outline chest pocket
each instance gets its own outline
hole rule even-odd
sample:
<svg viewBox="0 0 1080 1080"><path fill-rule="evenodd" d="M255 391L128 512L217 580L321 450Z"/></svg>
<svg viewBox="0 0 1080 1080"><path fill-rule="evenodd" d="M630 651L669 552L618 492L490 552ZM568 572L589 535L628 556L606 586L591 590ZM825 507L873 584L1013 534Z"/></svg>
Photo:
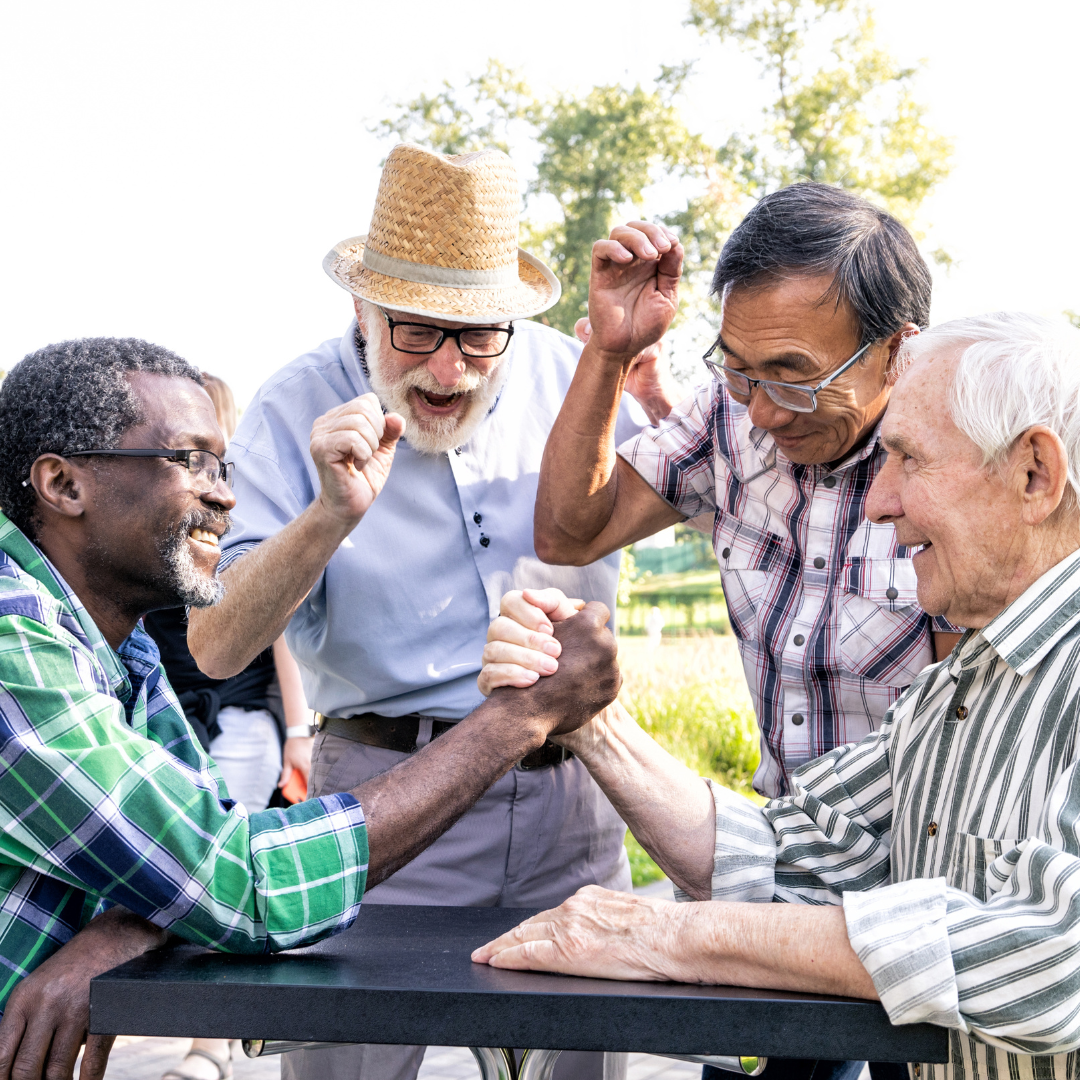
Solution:
<svg viewBox="0 0 1080 1080"><path fill-rule="evenodd" d="M910 559L901 558L853 556L846 560L841 575L840 652L844 669L850 673L890 686L905 687L934 659L926 614L917 606L916 575Z"/></svg>
<svg viewBox="0 0 1080 1080"><path fill-rule="evenodd" d="M733 630L741 640L752 642L759 640L762 630L763 609L791 562L791 542L721 511L717 513L714 529L714 545L721 571L724 594Z"/></svg>
<svg viewBox="0 0 1080 1080"><path fill-rule="evenodd" d="M947 879L950 886L963 890L982 902L988 900L995 890L987 887L987 870L998 857L1014 848L1019 841L1012 839L991 839L961 832L958 836Z"/></svg>

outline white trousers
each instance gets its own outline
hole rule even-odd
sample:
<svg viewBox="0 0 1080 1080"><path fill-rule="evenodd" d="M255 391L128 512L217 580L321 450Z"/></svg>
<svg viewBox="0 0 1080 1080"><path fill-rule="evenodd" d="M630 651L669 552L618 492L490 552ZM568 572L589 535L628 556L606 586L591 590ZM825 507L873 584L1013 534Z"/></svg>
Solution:
<svg viewBox="0 0 1080 1080"><path fill-rule="evenodd" d="M209 755L219 767L232 799L244 805L250 814L265 809L274 790L282 768L281 750L277 726L273 716L266 710L247 710L227 705L218 712L218 723L222 731L210 742Z"/></svg>
<svg viewBox="0 0 1080 1080"><path fill-rule="evenodd" d="M498 780L468 813L417 858L365 894L364 903L545 908L555 906L589 883L627 892L631 890L629 866L623 844L626 827L578 759L557 766L524 772L515 768ZM282 1080L415 1080L426 1047L365 1044L336 1049L293 1052L282 1056ZM357 743L336 734L321 733L315 741L309 785L309 796L346 791L402 761L406 755ZM625 1080L627 1055L566 1050L555 1065L554 1080Z"/></svg>

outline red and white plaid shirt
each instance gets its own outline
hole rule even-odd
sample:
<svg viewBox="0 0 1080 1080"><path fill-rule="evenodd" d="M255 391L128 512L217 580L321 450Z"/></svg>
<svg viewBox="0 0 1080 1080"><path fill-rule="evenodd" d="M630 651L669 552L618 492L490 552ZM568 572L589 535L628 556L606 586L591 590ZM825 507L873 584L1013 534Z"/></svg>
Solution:
<svg viewBox="0 0 1080 1080"><path fill-rule="evenodd" d="M619 452L658 493L687 519L713 513L713 538L731 623L738 641L761 732L761 763L754 777L754 789L770 798L787 793L791 771L839 745L858 741L877 727L890 705L933 658L932 630L954 631L948 621L928 617L917 605L913 551L897 544L894 526L873 524L865 518L866 493L887 456L875 433L866 445L835 468L792 463L778 451L770 434L752 425L747 412L713 381L697 390L656 427L649 428L619 447Z"/></svg>

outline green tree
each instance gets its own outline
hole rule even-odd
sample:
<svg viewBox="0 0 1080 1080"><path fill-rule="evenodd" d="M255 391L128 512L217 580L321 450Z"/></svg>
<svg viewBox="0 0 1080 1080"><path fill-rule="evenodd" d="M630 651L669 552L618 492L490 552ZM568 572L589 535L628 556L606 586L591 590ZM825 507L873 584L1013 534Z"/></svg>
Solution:
<svg viewBox="0 0 1080 1080"><path fill-rule="evenodd" d="M704 35L741 46L757 60L763 77L773 80L777 97L766 106L759 131L732 134L720 151L720 159L737 175L750 193L758 195L803 179L841 185L885 206L893 214L911 225L924 198L948 174L953 143L930 129L911 88L917 68L903 67L877 43L871 10L846 0L691 0L689 22ZM814 69L806 62L808 36L827 31L831 25L834 31L828 64Z"/></svg>
<svg viewBox="0 0 1080 1080"><path fill-rule="evenodd" d="M1072 310L1066 310L1064 314L1070 323L1075 327L1080 328L1080 313Z"/></svg>
<svg viewBox="0 0 1080 1080"><path fill-rule="evenodd" d="M775 80L777 94L755 131L729 132L723 145L714 146L688 128L678 105L692 71L689 63L661 68L652 85L598 85L585 95L536 96L519 74L495 60L459 89L445 81L439 93L400 103L372 129L383 135L416 142L443 153L459 153L493 145L519 159L536 158L536 169L524 193L523 245L545 257L564 285L562 300L544 319L568 334L586 310L591 244L608 233L617 216L642 213L649 186L672 174L685 181L685 201L659 218L678 229L687 252L690 309L704 298L703 285L725 239L755 198L803 178L839 184L873 199L910 224L922 200L948 172L951 144L927 127L923 109L912 96L913 68L903 68L876 44L870 11L843 0L691 0L689 20L702 34L741 45L757 59L763 77ZM827 65L815 69L806 58L808 36L832 25L836 31Z"/></svg>

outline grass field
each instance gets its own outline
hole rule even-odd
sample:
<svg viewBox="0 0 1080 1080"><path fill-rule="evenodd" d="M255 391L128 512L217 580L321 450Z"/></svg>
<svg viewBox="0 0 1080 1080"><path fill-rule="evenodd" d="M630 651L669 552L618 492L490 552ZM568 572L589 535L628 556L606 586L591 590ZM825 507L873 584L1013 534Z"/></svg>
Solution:
<svg viewBox="0 0 1080 1080"><path fill-rule="evenodd" d="M667 750L701 775L711 776L731 789L752 795L751 778L759 760L758 732L736 642L733 635L709 635L700 637L666 639L655 649L646 638L625 636L619 638L619 661L625 679L620 699L641 726ZM661 871L629 833L627 844L635 886L661 877Z"/></svg>

